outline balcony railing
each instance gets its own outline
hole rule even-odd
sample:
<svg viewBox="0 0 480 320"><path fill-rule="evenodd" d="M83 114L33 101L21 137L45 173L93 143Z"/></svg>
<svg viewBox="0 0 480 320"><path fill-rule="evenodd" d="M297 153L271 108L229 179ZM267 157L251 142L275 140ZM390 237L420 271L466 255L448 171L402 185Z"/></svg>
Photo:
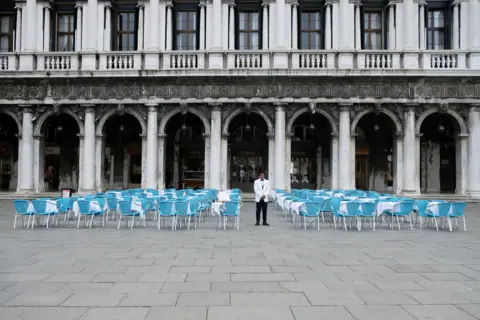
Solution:
<svg viewBox="0 0 480 320"><path fill-rule="evenodd" d="M386 50L353 50L349 52L344 50L340 53L333 50L306 50L272 51L259 50L261 51L172 51L145 53L137 51L133 52L42 52L31 54L24 52L18 53L0 53L0 73L8 71L44 71L52 72L99 71L112 73L144 70L155 71L167 70L188 72L192 70L247 70L251 72L260 72L272 69L294 70L301 74L311 74L333 70L368 70L372 72L387 70L395 71L432 70L442 71L455 70L480 70L480 52L469 52L457 50L432 50L409 52ZM34 59L24 59L27 55Z"/></svg>

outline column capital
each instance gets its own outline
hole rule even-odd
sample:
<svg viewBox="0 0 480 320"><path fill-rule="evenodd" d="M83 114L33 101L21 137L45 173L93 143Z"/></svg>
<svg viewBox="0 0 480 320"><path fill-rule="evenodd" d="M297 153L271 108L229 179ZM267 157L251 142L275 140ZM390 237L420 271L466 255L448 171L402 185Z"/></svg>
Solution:
<svg viewBox="0 0 480 320"><path fill-rule="evenodd" d="M84 107L85 111L85 113L94 113L95 111L94 105L92 104L83 104L80 106Z"/></svg>
<svg viewBox="0 0 480 320"><path fill-rule="evenodd" d="M22 108L23 113L33 113L33 106L28 104L23 104L25 105L17 105Z"/></svg>
<svg viewBox="0 0 480 320"><path fill-rule="evenodd" d="M353 106L353 103L339 103L338 105L341 113L342 112L350 111Z"/></svg>
<svg viewBox="0 0 480 320"><path fill-rule="evenodd" d="M142 140L147 140L147 134L141 133L138 135L140 136Z"/></svg>
<svg viewBox="0 0 480 320"><path fill-rule="evenodd" d="M395 136L397 140L402 140L404 137L404 133L402 132L399 132L395 133Z"/></svg>
<svg viewBox="0 0 480 320"><path fill-rule="evenodd" d="M204 9L206 6L206 1L200 1L198 5L201 9Z"/></svg>
<svg viewBox="0 0 480 320"><path fill-rule="evenodd" d="M228 5L230 9L235 7L237 5L234 3L232 3Z"/></svg>
<svg viewBox="0 0 480 320"><path fill-rule="evenodd" d="M50 9L48 10L52 9L51 4L47 2L48 3L43 3L42 8L45 9Z"/></svg>
<svg viewBox="0 0 480 320"><path fill-rule="evenodd" d="M352 0L352 1L356 7L361 7L362 5L362 4L361 0Z"/></svg>
<svg viewBox="0 0 480 320"><path fill-rule="evenodd" d="M416 109L419 105L418 103L410 102L411 103L406 103L404 104L404 108L406 112L415 111L415 107Z"/></svg>
<svg viewBox="0 0 480 320"><path fill-rule="evenodd" d="M291 140L294 136L294 134L292 133L286 133L285 136L286 139L290 139Z"/></svg>
<svg viewBox="0 0 480 320"><path fill-rule="evenodd" d="M102 140L106 138L107 137L103 134L97 134L95 135L97 140Z"/></svg>
<svg viewBox="0 0 480 320"><path fill-rule="evenodd" d="M419 6L422 7L426 7L427 3L426 0L419 0L418 3Z"/></svg>
<svg viewBox="0 0 480 320"><path fill-rule="evenodd" d="M204 133L203 132L202 136L204 140L209 139L210 138L210 134Z"/></svg>
<svg viewBox="0 0 480 320"><path fill-rule="evenodd" d="M264 7L264 8L269 6L269 1L267 0L263 0L262 3L262 7ZM297 5L294 3L292 3L292 6Z"/></svg>
<svg viewBox="0 0 480 320"><path fill-rule="evenodd" d="M389 1L388 5L387 3L387 8L391 7L395 7L396 3L397 2L391 1Z"/></svg>
<svg viewBox="0 0 480 320"><path fill-rule="evenodd" d="M419 139L423 137L423 133L418 133L420 134L415 134L416 139Z"/></svg>
<svg viewBox="0 0 480 320"><path fill-rule="evenodd" d="M274 140L275 138L275 133L268 133L266 134L269 140Z"/></svg>
<svg viewBox="0 0 480 320"><path fill-rule="evenodd" d="M459 134L455 136L455 140L465 140L470 136L467 134Z"/></svg>
<svg viewBox="0 0 480 320"><path fill-rule="evenodd" d="M332 0L326 0L324 5L325 7L330 6L334 3L333 2Z"/></svg>
<svg viewBox="0 0 480 320"><path fill-rule="evenodd" d="M471 110L469 111L478 112L480 111L480 104L471 104L469 109Z"/></svg>
<svg viewBox="0 0 480 320"><path fill-rule="evenodd" d="M156 135L159 137L157 138L164 139L168 137L168 136L169 135L163 133L161 134Z"/></svg>
<svg viewBox="0 0 480 320"><path fill-rule="evenodd" d="M460 0L454 0L451 4L452 8L453 7L460 5Z"/></svg>
<svg viewBox="0 0 480 320"><path fill-rule="evenodd" d="M154 112L158 111L158 103L148 103L144 105L148 108L148 112Z"/></svg>
<svg viewBox="0 0 480 320"><path fill-rule="evenodd" d="M216 102L214 103L209 103L209 106L212 107L212 112L221 112L221 105L223 104Z"/></svg>
<svg viewBox="0 0 480 320"><path fill-rule="evenodd" d="M230 134L228 133L222 133L221 135L222 139L228 140Z"/></svg>
<svg viewBox="0 0 480 320"><path fill-rule="evenodd" d="M17 10L19 10L23 9L24 5L21 3L16 3L14 8Z"/></svg>
<svg viewBox="0 0 480 320"><path fill-rule="evenodd" d="M34 134L33 137L35 140L40 140L44 139L44 138L43 134Z"/></svg>
<svg viewBox="0 0 480 320"><path fill-rule="evenodd" d="M137 5L137 8L142 9L146 8L145 7L145 3L141 2L140 1Z"/></svg>
<svg viewBox="0 0 480 320"><path fill-rule="evenodd" d="M332 138L333 139L338 139L339 135L339 134L335 132L331 132L333 133L330 133L330 135Z"/></svg>

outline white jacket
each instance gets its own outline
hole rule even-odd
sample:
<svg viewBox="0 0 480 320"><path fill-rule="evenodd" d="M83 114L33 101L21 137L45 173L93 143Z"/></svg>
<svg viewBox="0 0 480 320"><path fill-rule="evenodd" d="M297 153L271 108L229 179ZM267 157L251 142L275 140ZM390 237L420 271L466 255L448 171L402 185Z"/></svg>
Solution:
<svg viewBox="0 0 480 320"><path fill-rule="evenodd" d="M270 188L268 180L264 179L262 182L260 179L256 179L254 183L255 201L255 202L259 202L260 201L262 196L265 196L264 201L268 203L269 192L270 194Z"/></svg>

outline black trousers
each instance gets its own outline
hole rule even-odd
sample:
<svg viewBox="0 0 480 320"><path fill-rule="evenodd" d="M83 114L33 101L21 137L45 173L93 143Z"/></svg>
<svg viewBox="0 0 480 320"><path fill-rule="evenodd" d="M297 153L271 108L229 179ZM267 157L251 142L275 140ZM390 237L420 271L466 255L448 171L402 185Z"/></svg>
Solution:
<svg viewBox="0 0 480 320"><path fill-rule="evenodd" d="M268 202L266 202L262 199L258 202L256 202L256 221L259 222L260 222L260 213L262 212L263 219L263 223L266 223L267 221L267 212Z"/></svg>

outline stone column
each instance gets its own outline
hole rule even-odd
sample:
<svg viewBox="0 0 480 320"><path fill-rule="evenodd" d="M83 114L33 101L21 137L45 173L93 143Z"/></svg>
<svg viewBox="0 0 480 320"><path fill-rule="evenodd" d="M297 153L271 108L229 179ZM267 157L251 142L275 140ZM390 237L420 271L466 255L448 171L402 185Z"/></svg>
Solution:
<svg viewBox="0 0 480 320"><path fill-rule="evenodd" d="M327 50L332 49L332 22L331 15L332 17L331 10L332 2L333 1L329 0L325 2L325 49Z"/></svg>
<svg viewBox="0 0 480 320"><path fill-rule="evenodd" d="M394 188L395 194L400 194L403 189L403 180L404 176L403 169L403 140L404 136L403 133L396 133L396 140L394 158L394 163L392 163L394 166Z"/></svg>
<svg viewBox="0 0 480 320"><path fill-rule="evenodd" d="M85 32L83 39L85 42L85 51L82 55L82 71L91 71L96 70L97 64L96 57L96 53L98 49L99 27L98 23L99 19L99 11L98 0L88 0L86 16L84 18L84 23L86 27ZM86 184L90 182L84 181Z"/></svg>
<svg viewBox="0 0 480 320"><path fill-rule="evenodd" d="M82 50L82 9L83 5L81 4L77 4L75 5L76 11L76 21L75 40L75 51L78 52Z"/></svg>
<svg viewBox="0 0 480 320"><path fill-rule="evenodd" d="M157 104L149 104L148 107L147 139L146 162L146 188L156 189L157 185L157 160L158 152L157 154L158 131L158 120ZM142 162L145 161L142 157Z"/></svg>
<svg viewBox="0 0 480 320"><path fill-rule="evenodd" d="M172 32L173 28L172 15L172 11L173 7L170 3L170 5L167 5L167 9L166 26L166 50L168 51L172 50Z"/></svg>
<svg viewBox="0 0 480 320"><path fill-rule="evenodd" d="M201 3L199 4L200 10L200 29L199 40L200 44L199 46L199 50L205 50L206 29L205 26L206 9L206 5L205 3Z"/></svg>
<svg viewBox="0 0 480 320"><path fill-rule="evenodd" d="M19 159L19 170L17 170L22 172L21 176L21 180L19 184L19 191L25 193L32 192L34 191L33 170L33 163L34 159L33 150L33 116L32 109L28 106L24 106L22 112L22 158Z"/></svg>
<svg viewBox="0 0 480 320"><path fill-rule="evenodd" d="M262 40L262 49L266 51L269 47L268 31L269 27L269 20L268 15L269 9L269 5L267 1L263 1L262 5L263 9L263 21Z"/></svg>
<svg viewBox="0 0 480 320"><path fill-rule="evenodd" d="M105 20L104 41L104 51L109 51L113 48L111 48L112 38L111 34L112 32L112 23L111 16L112 8L110 3L105 3ZM143 27L143 21L142 23L142 29ZM142 43L143 43L143 39L142 38ZM139 40L140 42L140 38L139 36Z"/></svg>
<svg viewBox="0 0 480 320"><path fill-rule="evenodd" d="M221 177L220 173L221 167L220 161L221 153L221 121L222 113L221 109L218 105L214 105L211 114L211 128L210 147L211 151L210 160L210 188L217 189L221 189Z"/></svg>
<svg viewBox="0 0 480 320"><path fill-rule="evenodd" d="M101 133L100 135L96 135L95 156L95 187L97 191L97 192L101 192L103 190L104 174L104 137Z"/></svg>
<svg viewBox="0 0 480 320"><path fill-rule="evenodd" d="M316 188L317 190L322 188L322 146L317 146L316 159L317 166L316 175Z"/></svg>
<svg viewBox="0 0 480 320"><path fill-rule="evenodd" d="M291 191L291 179L290 175L291 169L291 152L292 138L293 134L289 133L288 132L285 136L285 151L286 149L285 156L285 171L284 175L285 181L285 187L287 191Z"/></svg>
<svg viewBox="0 0 480 320"><path fill-rule="evenodd" d="M232 4L230 5L229 6L229 50L234 50L235 48L235 6L236 5Z"/></svg>
<svg viewBox="0 0 480 320"><path fill-rule="evenodd" d="M15 51L18 52L22 50L22 44L21 46L22 40L22 11L23 5L17 3L18 4L15 4L16 14L16 18L15 39Z"/></svg>
<svg viewBox="0 0 480 320"><path fill-rule="evenodd" d="M361 1L356 1L355 4L355 49L360 50L362 49L362 45L361 26Z"/></svg>
<svg viewBox="0 0 480 320"><path fill-rule="evenodd" d="M292 2L292 49L298 49L298 13L297 11L298 3L294 2L293 4Z"/></svg>
<svg viewBox="0 0 480 320"><path fill-rule="evenodd" d="M158 170L158 182L157 187L160 191L161 190L165 189L166 183L170 182L169 181L165 181L165 158L166 150L165 146L167 134L158 134Z"/></svg>
<svg viewBox="0 0 480 320"><path fill-rule="evenodd" d="M34 135L33 138L33 183L34 191L37 193L45 191L44 184L44 172L45 168L44 163L45 157L44 153L45 149L44 141L44 137L40 134L41 135Z"/></svg>
<svg viewBox="0 0 480 320"><path fill-rule="evenodd" d="M339 156L339 138L338 134L332 132L331 137L331 189L334 190L339 188L339 160L338 162Z"/></svg>
<svg viewBox="0 0 480 320"><path fill-rule="evenodd" d="M352 134L351 132L350 143L350 167L349 165L350 171L350 185L349 189L356 189L356 140L357 134Z"/></svg>
<svg viewBox="0 0 480 320"><path fill-rule="evenodd" d="M221 188L224 190L228 189L227 181L228 173L228 165L227 167L228 159L228 139L229 135L228 133L226 134L222 134L221 145Z"/></svg>
<svg viewBox="0 0 480 320"><path fill-rule="evenodd" d="M476 199L480 198L480 166L479 162L480 156L480 105L474 105L469 108L468 127L469 131L468 146L468 191L471 196Z"/></svg>
<svg viewBox="0 0 480 320"><path fill-rule="evenodd" d="M460 4L459 0L455 0L452 4L453 10L453 23L452 40L453 44L452 45L452 49L459 49L459 44L460 46L459 39L460 34L459 15L459 4Z"/></svg>
<svg viewBox="0 0 480 320"><path fill-rule="evenodd" d="M426 48L426 44L425 35L426 31L425 28L425 11L426 1L423 0L419 2L419 46L420 50L425 50Z"/></svg>
<svg viewBox="0 0 480 320"><path fill-rule="evenodd" d="M36 21L37 17L37 0L27 0L24 8L25 12L25 15L22 19L22 39L23 43L22 47L22 51L19 55L19 71L30 71L34 70L35 64L33 53L36 47L37 29Z"/></svg>
<svg viewBox="0 0 480 320"><path fill-rule="evenodd" d="M464 0L460 5L460 17L463 19L460 19L460 49L466 50L468 47L468 22L469 24L468 17L469 13L468 4L466 0Z"/></svg>
<svg viewBox="0 0 480 320"><path fill-rule="evenodd" d="M45 14L44 23L44 29L43 40L44 38L43 51L47 52L51 50L50 41L51 34L50 29L51 20L50 15L50 6L45 4L44 9L44 16Z"/></svg>
<svg viewBox="0 0 480 320"><path fill-rule="evenodd" d="M148 176L150 175L149 171L147 174L147 154L148 150L147 145L148 141L147 140L147 134L140 134L142 140L141 151L141 187L142 189L146 189L147 182ZM155 167L155 172L156 170L156 165Z"/></svg>
<svg viewBox="0 0 480 320"><path fill-rule="evenodd" d="M401 26L403 29L403 49L404 53L403 58L404 68L409 69L419 69L419 64L418 43L419 41L418 22L419 9L414 0L404 0L402 4L403 6L403 26ZM397 26L397 30L401 27Z"/></svg>
<svg viewBox="0 0 480 320"><path fill-rule="evenodd" d="M423 147L421 141L423 134L415 135L415 143L416 161L414 164L416 169L418 173L414 178L415 186L415 194L419 194L425 191L428 186L427 180L428 176L427 174L428 170L427 161L428 161L427 156L427 149L424 145ZM405 177L408 174L404 172ZM439 182L435 185L439 186ZM410 177L411 180L411 174Z"/></svg>
<svg viewBox="0 0 480 320"><path fill-rule="evenodd" d="M84 147L84 135L78 134L79 140L79 149L78 172L78 179L77 192L83 190L83 169L84 163L83 165ZM113 170L112 172L111 176L112 174L113 176Z"/></svg>
<svg viewBox="0 0 480 320"><path fill-rule="evenodd" d="M209 39L211 36L211 51L209 54L209 69L223 69L224 63L224 56L222 50L222 0L212 0L212 20L211 26L213 31L211 35L209 33ZM212 182L212 180L209 181Z"/></svg>
<svg viewBox="0 0 480 320"><path fill-rule="evenodd" d="M350 111L351 105L341 105L340 108L339 131L339 143L338 141L339 149L338 158L339 174L338 183L340 189L349 189L351 186L351 176L350 167L351 157L350 126Z"/></svg>
<svg viewBox="0 0 480 320"><path fill-rule="evenodd" d="M141 3L137 5L138 9L138 13L139 19L138 23L137 40L138 38L137 45L137 51L143 51L144 43L144 10L145 4Z"/></svg>
<svg viewBox="0 0 480 320"><path fill-rule="evenodd" d="M145 53L144 60L144 69L157 70L159 67L159 34L160 30L164 33L164 23L159 23L160 11L160 7L159 0L150 0L149 7L146 13L149 13L148 22L148 26L149 27L145 26L145 32L146 37L144 37L145 41L144 46L147 49Z"/></svg>
<svg viewBox="0 0 480 320"><path fill-rule="evenodd" d="M416 194L417 180L419 180L419 173L417 165L419 161L420 154L418 152L416 145L416 137L415 128L416 124L415 113L415 105L411 105L405 109L404 118L404 126L405 124L404 133L403 162L404 168L403 190L405 194Z"/></svg>
<svg viewBox="0 0 480 320"><path fill-rule="evenodd" d="M394 2L390 2L388 5L388 49L393 51L396 47L395 40L395 6Z"/></svg>
<svg viewBox="0 0 480 320"><path fill-rule="evenodd" d="M468 154L467 150L468 144L468 134L461 134L456 137L456 144L455 148L456 154L456 187L455 194L465 195L467 191L468 179Z"/></svg>
<svg viewBox="0 0 480 320"><path fill-rule="evenodd" d="M22 179L21 176L22 173L21 166L22 153L23 145L21 133L20 131L19 134L16 135L18 139L18 151L17 170L17 176L16 187L16 191L19 192L20 188L20 183Z"/></svg>
<svg viewBox="0 0 480 320"><path fill-rule="evenodd" d="M268 174L267 178L269 181L271 188L274 188L275 184L275 168L274 170L275 162L274 163L275 155L275 134L273 133L267 133L268 141Z"/></svg>
<svg viewBox="0 0 480 320"><path fill-rule="evenodd" d="M172 183L174 188L176 188L181 189L182 187L183 186L179 185L179 165L180 167L179 160L179 146L175 141L174 144L174 162L172 176Z"/></svg>
<svg viewBox="0 0 480 320"><path fill-rule="evenodd" d="M285 178L285 167L286 141L286 137L285 133L286 129L285 124L285 112L284 105L278 103L276 107L275 118L275 176L275 188L284 190L286 189ZM277 29L277 33L278 31L281 29Z"/></svg>
<svg viewBox="0 0 480 320"><path fill-rule="evenodd" d="M210 159L211 155L210 144L210 135L208 134L204 134L203 136L205 145L204 168L204 187L206 188L210 188Z"/></svg>
<svg viewBox="0 0 480 320"><path fill-rule="evenodd" d="M98 2L97 15L98 24L97 29L98 27L97 34L97 40L96 51L100 52L104 51L104 33L105 7L105 3L101 2L99 4Z"/></svg>
<svg viewBox="0 0 480 320"><path fill-rule="evenodd" d="M339 19L340 21L339 8L339 0L332 0L332 9L331 7L332 15L332 48L336 50L339 46L340 30L340 24Z"/></svg>
<svg viewBox="0 0 480 320"><path fill-rule="evenodd" d="M84 133L84 145L83 168L83 193L91 193L95 192L95 176L94 172L95 164L95 111L93 107L89 105L85 106Z"/></svg>

